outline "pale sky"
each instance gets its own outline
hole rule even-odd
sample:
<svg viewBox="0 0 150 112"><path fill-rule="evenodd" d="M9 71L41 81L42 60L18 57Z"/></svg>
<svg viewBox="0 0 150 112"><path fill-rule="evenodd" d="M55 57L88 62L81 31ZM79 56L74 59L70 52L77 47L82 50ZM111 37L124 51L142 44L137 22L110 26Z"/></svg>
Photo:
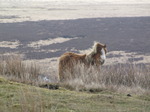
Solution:
<svg viewBox="0 0 150 112"><path fill-rule="evenodd" d="M0 0L0 2L25 2L38 1L43 2L47 1L52 2L76 2L74 3L81 2L87 2L92 3L96 2L103 3L130 3L128 4L133 3L150 3L150 0Z"/></svg>

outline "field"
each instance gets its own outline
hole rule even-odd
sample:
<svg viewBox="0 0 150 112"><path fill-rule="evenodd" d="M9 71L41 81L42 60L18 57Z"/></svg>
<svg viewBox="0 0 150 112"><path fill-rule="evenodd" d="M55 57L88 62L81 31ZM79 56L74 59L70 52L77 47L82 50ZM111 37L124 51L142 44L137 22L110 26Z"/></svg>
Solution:
<svg viewBox="0 0 150 112"><path fill-rule="evenodd" d="M88 69L81 65L77 65L75 69L76 71L76 78L63 83L58 82L58 80L52 83L49 79L41 78L42 73L38 65L31 63L26 64L17 56L12 56L10 57L5 57L1 60L0 69L0 75L1 73L0 80L0 111L3 112L35 112L96 112L142 112L149 112L150 108L150 91L149 84L150 86L149 66L145 66L133 65L130 64L126 65L109 66L105 68L103 68L101 72L97 73L93 67Z"/></svg>
<svg viewBox="0 0 150 112"><path fill-rule="evenodd" d="M0 112L149 112L150 110L150 39L150 2L147 0L128 0L130 1L117 0L67 0L0 0ZM95 41L107 44L108 53L106 55L107 58L105 64L100 67L101 71L97 72L93 66L87 68L82 64L78 64L74 67L76 76L68 81L63 83L59 82L58 71L58 60L61 55L66 52L72 52L84 54L90 52L93 44ZM67 76L72 75L66 71Z"/></svg>

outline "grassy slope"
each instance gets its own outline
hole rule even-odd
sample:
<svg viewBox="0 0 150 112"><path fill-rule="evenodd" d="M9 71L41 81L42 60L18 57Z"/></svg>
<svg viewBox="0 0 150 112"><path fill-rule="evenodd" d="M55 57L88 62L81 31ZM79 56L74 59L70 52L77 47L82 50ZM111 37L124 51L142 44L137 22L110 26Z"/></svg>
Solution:
<svg viewBox="0 0 150 112"><path fill-rule="evenodd" d="M107 91L103 91L98 93L94 93L80 92L71 91L61 88L58 90L50 90L31 86L17 83L8 81L2 78L0 78L0 112L149 112L150 110L150 95L134 95L131 97L129 97L125 95L111 92Z"/></svg>

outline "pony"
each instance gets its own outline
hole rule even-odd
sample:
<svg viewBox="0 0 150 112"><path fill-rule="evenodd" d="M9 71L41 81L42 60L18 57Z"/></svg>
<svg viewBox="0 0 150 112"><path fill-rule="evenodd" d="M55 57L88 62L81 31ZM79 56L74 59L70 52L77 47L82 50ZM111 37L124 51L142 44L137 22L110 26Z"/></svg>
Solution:
<svg viewBox="0 0 150 112"><path fill-rule="evenodd" d="M106 59L106 55L107 51L106 44L98 43L100 42L95 42L93 46L91 51L89 53L85 54L79 54L71 52L68 52L61 55L59 59L59 65L58 69L59 75L59 80L62 82L70 79L68 75L67 76L68 71L72 76L71 77L75 76L74 75L73 72L74 74L74 65L75 67L78 63L82 64L87 67L94 66L96 66L98 70L100 70L100 66L103 65Z"/></svg>

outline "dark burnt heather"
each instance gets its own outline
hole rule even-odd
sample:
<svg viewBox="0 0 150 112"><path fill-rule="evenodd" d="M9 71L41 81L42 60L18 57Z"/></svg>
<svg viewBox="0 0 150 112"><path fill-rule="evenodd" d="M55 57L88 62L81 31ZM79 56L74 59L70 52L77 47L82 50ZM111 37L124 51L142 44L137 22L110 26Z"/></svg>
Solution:
<svg viewBox="0 0 150 112"><path fill-rule="evenodd" d="M6 48L2 47L0 49L0 53L11 52L17 52L26 54L26 57L31 59L32 58L36 58L38 59L54 57L59 56L63 53L67 51L70 51L73 47L76 49L80 50L89 48L93 43L93 41L97 41L99 42L106 43L109 51L123 50L129 52L134 52L143 53L145 54L150 52L150 39L150 17L123 17L121 18L104 18L84 19L70 20L44 21L32 22L26 21L28 22L12 23L0 23L0 41L13 41L18 40L20 41L22 45L15 49ZM26 45L30 43L31 42L41 40L45 40L51 38L58 38L56 37L72 38L76 37L80 37L80 38L67 41L63 43L58 43L45 46L38 48L40 49L31 48ZM49 49L60 49L59 51L53 52L48 52ZM43 51L41 50L46 50L47 52Z"/></svg>

